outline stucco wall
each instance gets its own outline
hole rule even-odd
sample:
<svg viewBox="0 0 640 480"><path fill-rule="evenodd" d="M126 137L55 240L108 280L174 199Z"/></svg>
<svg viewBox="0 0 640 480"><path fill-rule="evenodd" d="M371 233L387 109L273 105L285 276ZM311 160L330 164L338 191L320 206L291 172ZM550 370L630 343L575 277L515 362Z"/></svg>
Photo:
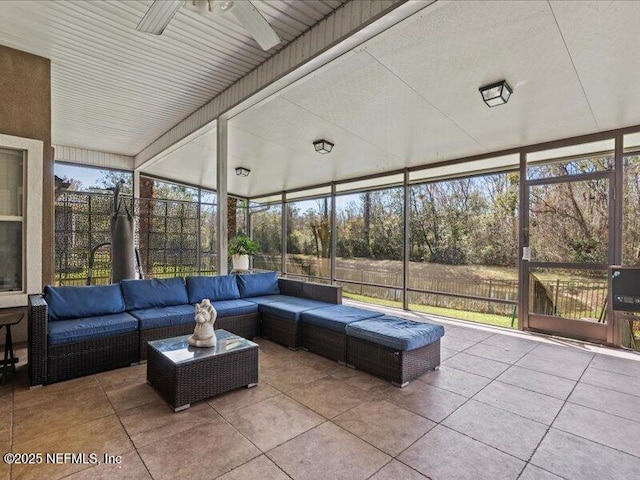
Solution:
<svg viewBox="0 0 640 480"><path fill-rule="evenodd" d="M51 146L51 101L50 60L45 58L6 47L0 45L0 133L4 134L41 140L44 144L43 161L44 176L43 191L43 225L42 230L43 244L42 263L44 284L51 283L53 279L53 187L54 183L53 164L53 152ZM17 328L12 329L14 342L25 341L27 337L27 322L25 318ZM4 343L4 333L0 339L0 343Z"/></svg>

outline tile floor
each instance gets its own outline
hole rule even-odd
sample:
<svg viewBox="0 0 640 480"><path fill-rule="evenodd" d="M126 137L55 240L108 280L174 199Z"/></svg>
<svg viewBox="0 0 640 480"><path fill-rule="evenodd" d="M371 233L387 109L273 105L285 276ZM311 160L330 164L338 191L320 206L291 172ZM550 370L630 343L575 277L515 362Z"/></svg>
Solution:
<svg viewBox="0 0 640 480"><path fill-rule="evenodd" d="M260 340L260 385L252 389L243 389L197 404L176 415L146 383L146 365L138 365L29 391L24 370L0 388L0 452L89 452L123 456L120 465L0 465L0 479L217 479L393 479L546 480L631 479L640 477L640 357L581 344L445 321L441 368L400 389L373 377L303 351L293 352L266 340Z"/></svg>

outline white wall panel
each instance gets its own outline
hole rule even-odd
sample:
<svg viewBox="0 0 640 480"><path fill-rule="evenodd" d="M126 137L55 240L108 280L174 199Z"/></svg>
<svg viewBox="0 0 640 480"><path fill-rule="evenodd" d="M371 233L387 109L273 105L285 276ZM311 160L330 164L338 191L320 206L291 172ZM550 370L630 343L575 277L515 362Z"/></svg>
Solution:
<svg viewBox="0 0 640 480"><path fill-rule="evenodd" d="M118 154L79 148L56 145L54 148L54 160L57 161L100 167L125 170L133 170L134 164L134 157Z"/></svg>

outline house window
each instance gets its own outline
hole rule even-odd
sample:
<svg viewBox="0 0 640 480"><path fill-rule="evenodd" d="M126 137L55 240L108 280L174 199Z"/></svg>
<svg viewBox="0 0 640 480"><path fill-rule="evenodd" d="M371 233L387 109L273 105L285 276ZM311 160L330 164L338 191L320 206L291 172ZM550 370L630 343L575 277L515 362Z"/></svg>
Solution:
<svg viewBox="0 0 640 480"><path fill-rule="evenodd" d="M24 207L23 203L24 173L24 152L19 150L0 148L0 292L20 292L24 290L23 280L24 276L23 253L23 219Z"/></svg>
<svg viewBox="0 0 640 480"><path fill-rule="evenodd" d="M43 177L43 141L0 134L0 308L21 307L27 305L28 295L42 292L42 245Z"/></svg>

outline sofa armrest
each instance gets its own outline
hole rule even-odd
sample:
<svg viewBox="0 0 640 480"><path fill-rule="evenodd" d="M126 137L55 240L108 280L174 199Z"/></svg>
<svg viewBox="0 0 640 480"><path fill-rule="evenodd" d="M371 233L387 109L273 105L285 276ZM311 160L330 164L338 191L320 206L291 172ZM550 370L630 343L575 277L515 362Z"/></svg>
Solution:
<svg viewBox="0 0 640 480"><path fill-rule="evenodd" d="M342 304L342 286L328 285L310 282L305 282L296 280L279 278L278 281L281 294L294 296L336 304Z"/></svg>
<svg viewBox="0 0 640 480"><path fill-rule="evenodd" d="M47 337L48 315L48 305L42 295L29 295L28 308L28 365L30 381L30 386L36 386L46 384L47 366Z"/></svg>

